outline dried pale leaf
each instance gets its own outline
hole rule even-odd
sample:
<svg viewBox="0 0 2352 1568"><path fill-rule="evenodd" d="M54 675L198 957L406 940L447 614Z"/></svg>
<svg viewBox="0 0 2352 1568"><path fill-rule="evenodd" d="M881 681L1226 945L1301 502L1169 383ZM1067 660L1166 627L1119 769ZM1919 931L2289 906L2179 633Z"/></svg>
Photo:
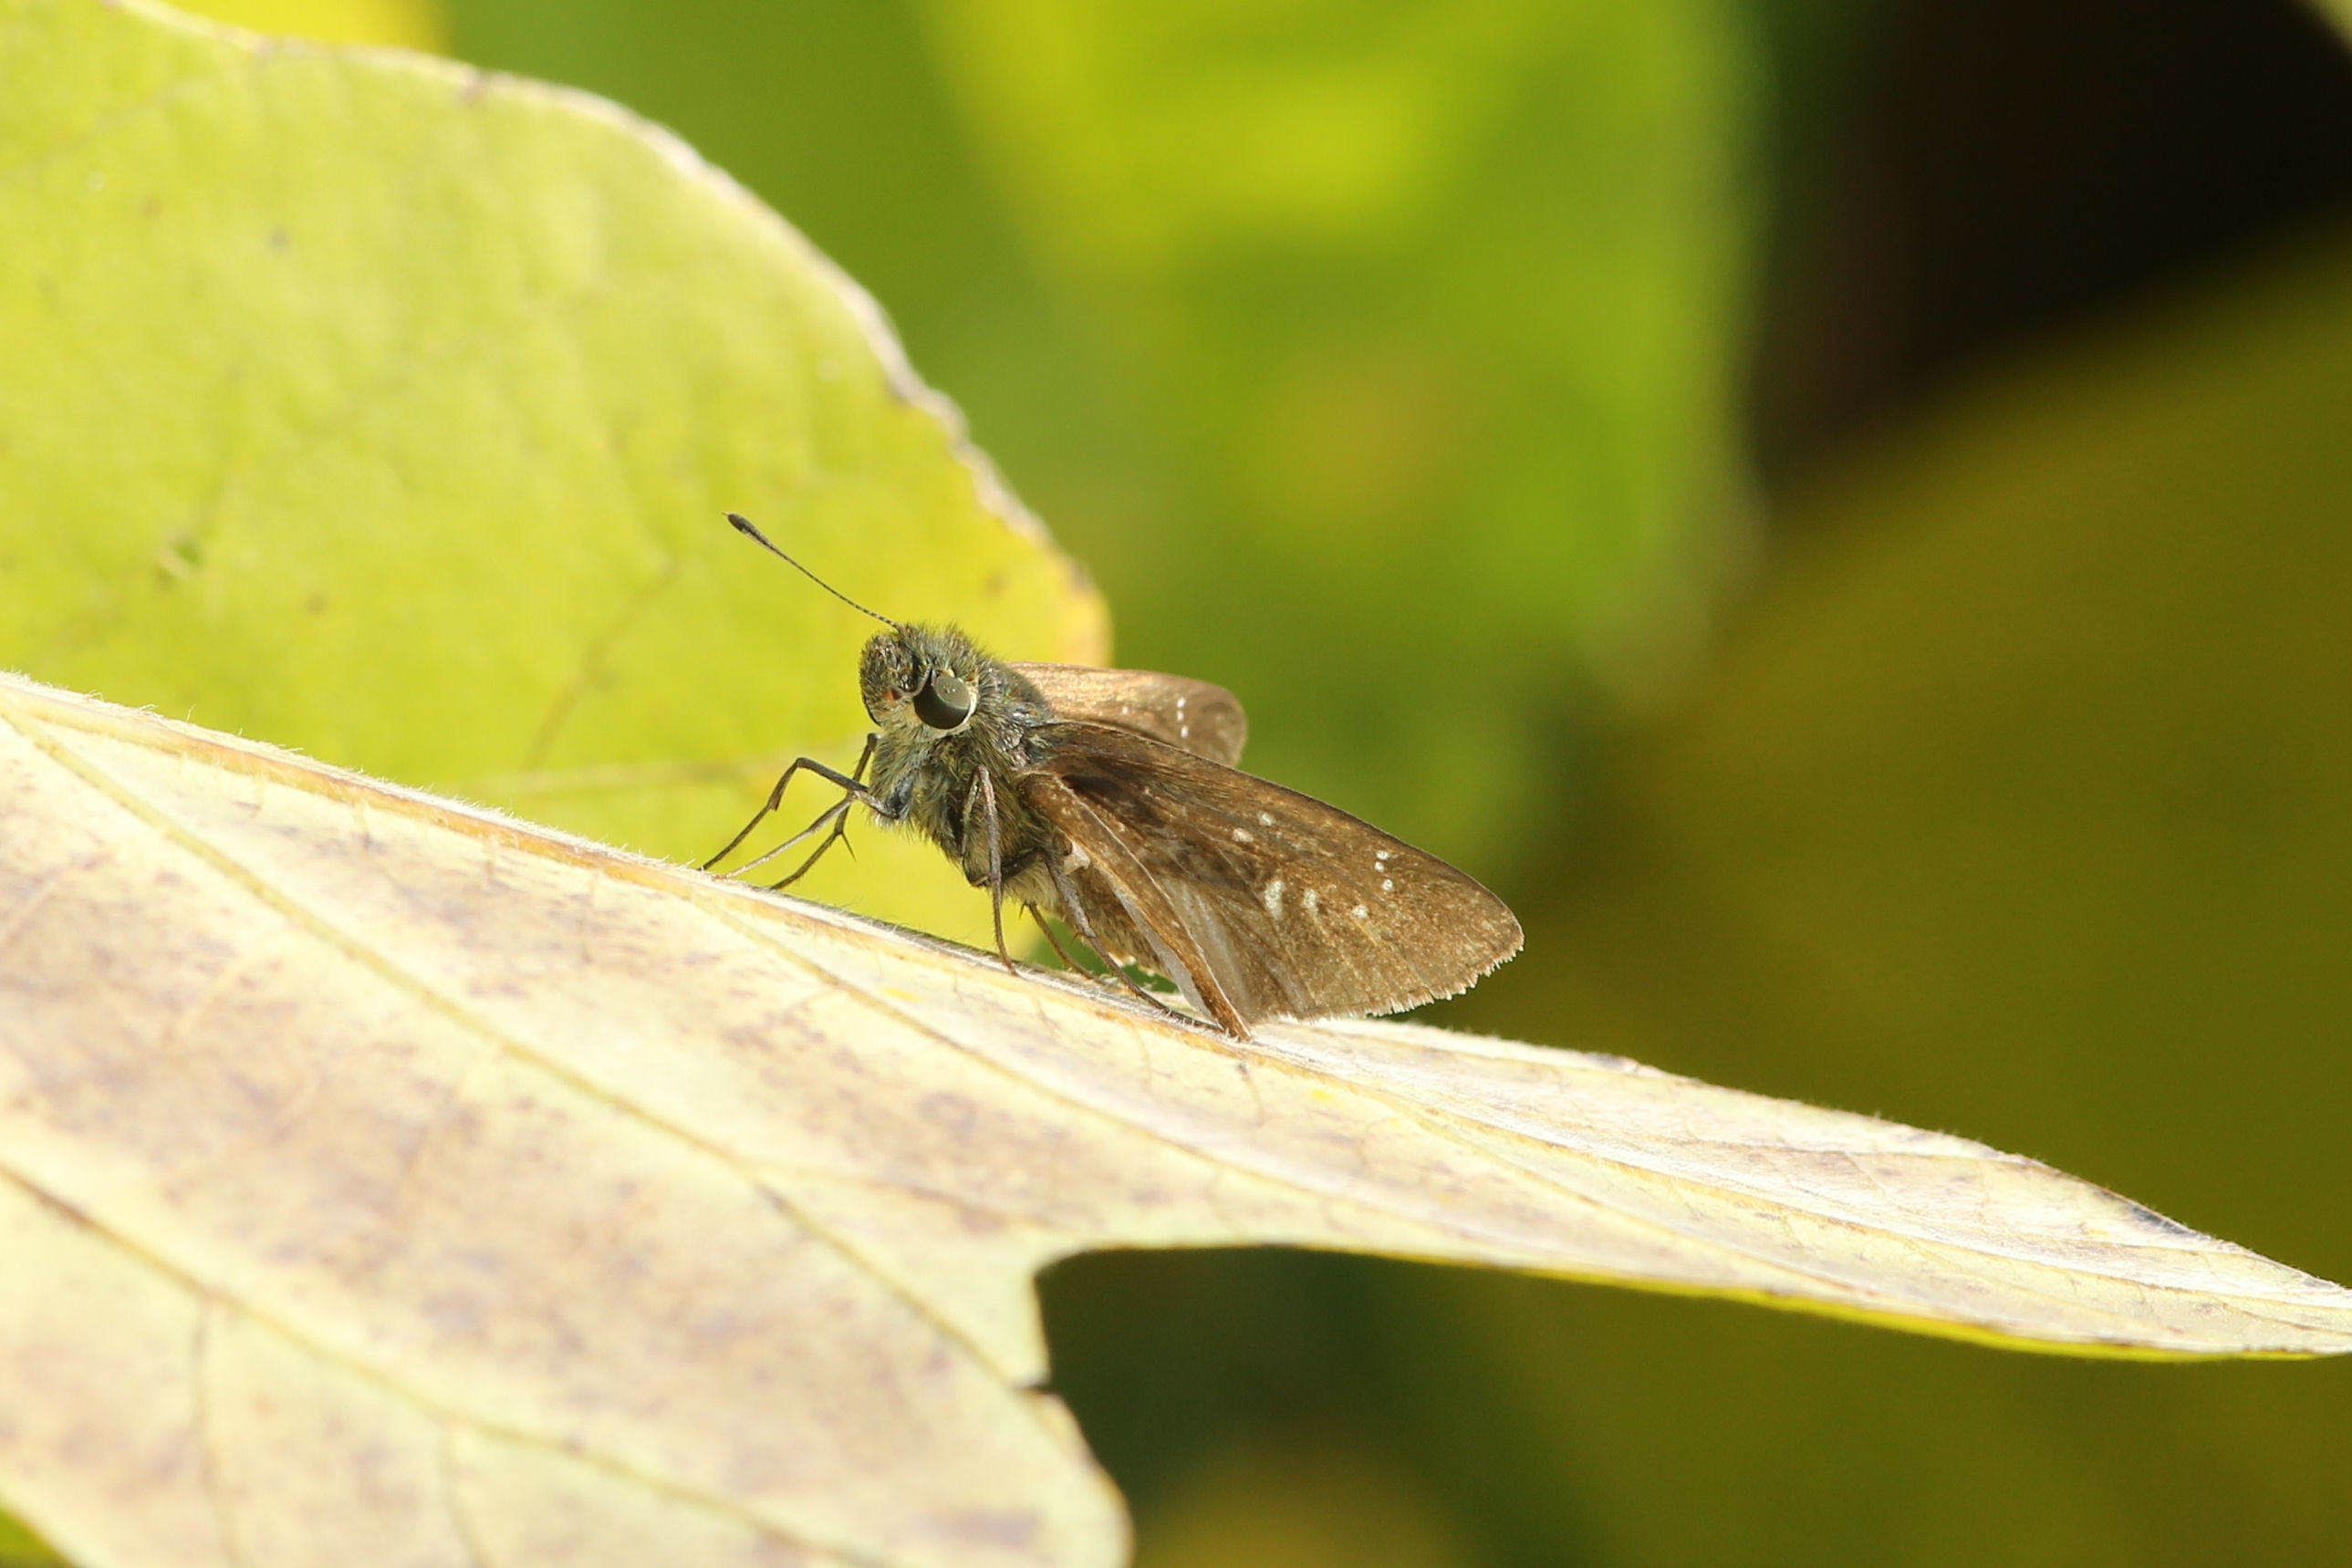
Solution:
<svg viewBox="0 0 2352 1568"><path fill-rule="evenodd" d="M313 765L287 754L10 679L0 685L0 1498L88 1568L247 1563L1115 1564L1127 1550L1121 1506L1049 1396L1030 1276L1045 1260L1092 1248L1276 1242L1379 1251L1767 1299L1941 1332L2093 1351L2193 1355L2352 1351L2352 1293L2197 1234L2081 1181L1963 1140L1717 1089L1612 1060L1375 1023L1275 1029L1245 1047L1055 976L1009 977L977 955Z"/></svg>

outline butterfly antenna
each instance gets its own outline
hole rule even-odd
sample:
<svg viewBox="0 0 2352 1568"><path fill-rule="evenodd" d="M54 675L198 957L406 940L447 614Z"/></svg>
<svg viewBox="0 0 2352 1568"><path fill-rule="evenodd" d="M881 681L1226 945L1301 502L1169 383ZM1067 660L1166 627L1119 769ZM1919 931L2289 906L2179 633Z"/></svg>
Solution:
<svg viewBox="0 0 2352 1568"><path fill-rule="evenodd" d="M904 630L900 623L860 603L841 591L770 541L756 527L741 515L730 512L725 515L734 528L807 576L828 592L855 609L897 630Z"/></svg>

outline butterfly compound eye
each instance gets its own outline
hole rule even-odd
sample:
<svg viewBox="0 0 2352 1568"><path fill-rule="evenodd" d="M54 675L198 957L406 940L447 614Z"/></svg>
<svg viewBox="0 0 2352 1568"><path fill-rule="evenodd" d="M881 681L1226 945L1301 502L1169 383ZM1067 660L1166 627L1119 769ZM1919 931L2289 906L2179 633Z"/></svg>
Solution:
<svg viewBox="0 0 2352 1568"><path fill-rule="evenodd" d="M913 697L917 716L930 728L945 731L960 728L970 716L977 700L972 687L946 669L935 671Z"/></svg>

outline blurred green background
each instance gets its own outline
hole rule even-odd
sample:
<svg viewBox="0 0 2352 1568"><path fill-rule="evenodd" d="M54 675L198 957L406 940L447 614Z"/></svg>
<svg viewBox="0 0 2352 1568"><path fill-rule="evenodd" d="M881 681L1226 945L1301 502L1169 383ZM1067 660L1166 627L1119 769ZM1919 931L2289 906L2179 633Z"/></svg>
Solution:
<svg viewBox="0 0 2352 1568"><path fill-rule="evenodd" d="M1120 661L1219 679L1251 707L1253 768L1369 815L1488 879L1526 917L1528 955L1436 1018L1946 1129L2032 1154L2320 1275L2352 1273L2352 59L2316 14L2274 0L466 0L291 6L208 7L256 26L404 41L604 93L674 128L784 213L882 299L920 368L1110 598ZM1263 1253L1088 1258L1045 1282L1057 1383L1136 1508L1143 1564L2252 1563L2336 1561L2352 1536L2352 1366L2099 1364L1998 1353L1719 1304L1343 1259Z"/></svg>

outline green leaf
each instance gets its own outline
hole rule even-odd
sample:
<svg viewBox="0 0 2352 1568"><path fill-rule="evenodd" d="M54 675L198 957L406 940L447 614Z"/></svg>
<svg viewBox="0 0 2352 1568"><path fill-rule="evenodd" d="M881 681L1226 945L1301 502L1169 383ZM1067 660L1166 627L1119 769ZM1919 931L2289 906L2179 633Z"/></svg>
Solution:
<svg viewBox="0 0 2352 1568"><path fill-rule="evenodd" d="M17 1521L5 1514L0 1514L0 1568L58 1568L64 1562Z"/></svg>
<svg viewBox="0 0 2352 1568"><path fill-rule="evenodd" d="M719 514L740 509L846 591L902 619L956 618L1004 656L1099 660L1107 650L1101 601L963 443L954 413L912 377L874 305L787 225L672 139L602 100L409 55L335 52L233 35L142 4L4 0L0 27L0 663L671 857L699 858L723 841L797 751L847 764L863 732L854 659L869 624L731 533ZM892 916L976 934L985 912L937 854L889 842L816 884Z"/></svg>
<svg viewBox="0 0 2352 1568"><path fill-rule="evenodd" d="M324 43L387 45L446 53L447 22L436 0L183 0L178 8L194 15L265 33Z"/></svg>

